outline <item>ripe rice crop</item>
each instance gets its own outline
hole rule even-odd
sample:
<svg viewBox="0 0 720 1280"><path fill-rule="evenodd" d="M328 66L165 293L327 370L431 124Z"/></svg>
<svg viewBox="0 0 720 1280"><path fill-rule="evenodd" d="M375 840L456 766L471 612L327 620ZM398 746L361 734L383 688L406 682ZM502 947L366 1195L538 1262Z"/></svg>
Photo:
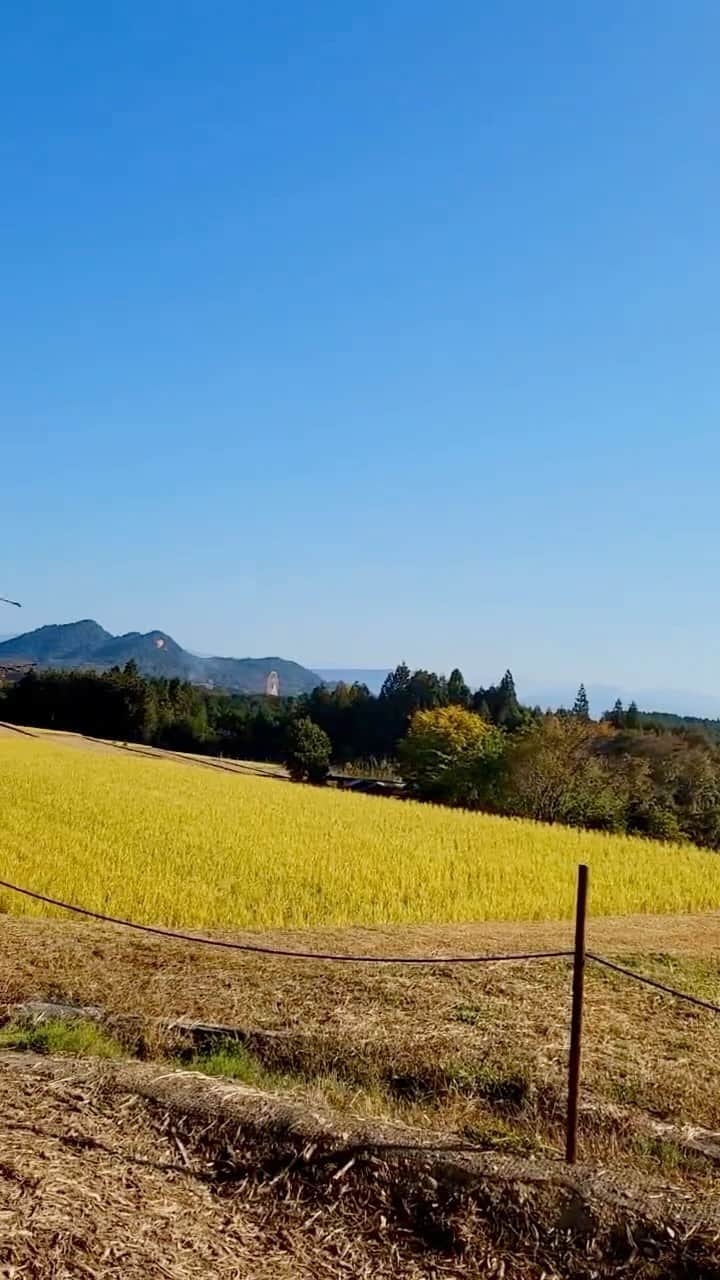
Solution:
<svg viewBox="0 0 720 1280"><path fill-rule="evenodd" d="M52 740L0 739L0 877L94 909L171 926L252 928L323 925L557 919L571 915L577 862L588 861L593 871L591 913L678 912L720 908L720 856L698 850L385 799L320 790L264 778L234 775L174 761L70 749ZM2 890L0 911L40 914L42 906Z"/></svg>

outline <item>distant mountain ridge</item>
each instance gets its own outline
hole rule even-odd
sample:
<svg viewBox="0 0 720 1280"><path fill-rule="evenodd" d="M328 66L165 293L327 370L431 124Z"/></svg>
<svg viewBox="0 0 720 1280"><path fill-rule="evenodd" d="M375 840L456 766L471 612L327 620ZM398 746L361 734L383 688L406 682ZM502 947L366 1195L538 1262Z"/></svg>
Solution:
<svg viewBox="0 0 720 1280"><path fill-rule="evenodd" d="M667 688L630 688L604 684L585 683L592 715L599 718L619 698L625 706L634 700L642 712L648 713L659 711L676 715L714 719L720 718L720 696L697 691ZM543 708L571 707L578 687L573 684L557 685L519 684L518 693L521 701L528 705L539 705Z"/></svg>
<svg viewBox="0 0 720 1280"><path fill-rule="evenodd" d="M132 632L116 637L93 620L86 619L73 623L44 626L0 643L0 662L29 661L42 668L87 668L102 670L134 660L143 675L176 678L238 692L264 693L268 674L273 670L278 674L281 694L290 696L309 691L323 683L320 676L297 663L277 656L259 658L201 657L184 650L169 634L156 630L146 633Z"/></svg>
<svg viewBox="0 0 720 1280"><path fill-rule="evenodd" d="M390 672L390 668L343 668L339 667L327 668L318 667L317 671L327 685L334 685L340 682L350 684L356 683L365 684L372 694L378 694L386 677Z"/></svg>

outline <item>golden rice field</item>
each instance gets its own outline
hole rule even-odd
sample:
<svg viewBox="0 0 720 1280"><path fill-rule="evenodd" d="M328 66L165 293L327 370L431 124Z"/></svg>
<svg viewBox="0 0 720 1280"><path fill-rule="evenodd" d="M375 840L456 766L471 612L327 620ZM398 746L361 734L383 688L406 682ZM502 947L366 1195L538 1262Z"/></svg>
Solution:
<svg viewBox="0 0 720 1280"><path fill-rule="evenodd" d="M0 877L97 910L172 926L257 928L283 926L553 919L571 915L577 862L592 865L592 914L613 915L635 912L678 912L720 908L720 856L697 850L306 787L263 778L233 775L168 760L74 750L51 741L0 737ZM37 914L41 907L7 891L0 891L0 910Z"/></svg>

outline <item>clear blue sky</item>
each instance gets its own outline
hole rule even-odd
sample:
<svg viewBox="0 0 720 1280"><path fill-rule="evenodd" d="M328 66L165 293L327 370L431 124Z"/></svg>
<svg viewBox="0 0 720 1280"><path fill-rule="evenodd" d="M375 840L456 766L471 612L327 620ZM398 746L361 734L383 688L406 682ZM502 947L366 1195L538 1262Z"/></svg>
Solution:
<svg viewBox="0 0 720 1280"><path fill-rule="evenodd" d="M194 649L239 654L278 653L317 665L461 664L471 678L490 680L510 664L518 677L663 684L717 691L720 434L719 106L720 9L715 0L436 2L417 0L107 3L9 0L2 10L0 269L2 465L0 592L25 600L25 627L91 615L113 630L163 628ZM0 633L21 619L2 610Z"/></svg>

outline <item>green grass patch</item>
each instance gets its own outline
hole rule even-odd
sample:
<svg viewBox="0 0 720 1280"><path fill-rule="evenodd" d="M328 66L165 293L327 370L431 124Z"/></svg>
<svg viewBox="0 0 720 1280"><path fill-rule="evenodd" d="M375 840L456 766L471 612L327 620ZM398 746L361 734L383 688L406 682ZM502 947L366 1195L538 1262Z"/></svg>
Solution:
<svg viewBox="0 0 720 1280"><path fill-rule="evenodd" d="M182 1058L183 1069L197 1070L207 1075L232 1079L252 1086L264 1088L276 1087L286 1082L286 1078L270 1071L241 1043L229 1040L205 1052L195 1054L190 1058Z"/></svg>
<svg viewBox="0 0 720 1280"><path fill-rule="evenodd" d="M480 1007L470 1004L458 1004L451 1012L451 1017L453 1021L466 1025L475 1026L486 1020L486 1013Z"/></svg>
<svg viewBox="0 0 720 1280"><path fill-rule="evenodd" d="M521 1064L517 1065L509 1063L504 1066L490 1063L471 1064L458 1062L449 1064L446 1070L447 1087L465 1096L481 1099L493 1105L513 1109L519 1109L526 1103L531 1091L531 1080L527 1069Z"/></svg>
<svg viewBox="0 0 720 1280"><path fill-rule="evenodd" d="M716 1002L720 1002L720 962L714 956L690 957L654 952L633 954L625 953L617 958L618 963L642 975L656 980L683 992ZM620 975L612 975L619 984L629 981Z"/></svg>
<svg viewBox="0 0 720 1280"><path fill-rule="evenodd" d="M514 1129L496 1118L481 1117L477 1122L469 1121L462 1126L462 1136L469 1142L483 1150L489 1150L522 1156L533 1154L551 1154L553 1149L536 1133Z"/></svg>
<svg viewBox="0 0 720 1280"><path fill-rule="evenodd" d="M683 1149L681 1145L669 1138L649 1135L638 1135L633 1138L631 1146L634 1154L650 1164L658 1166L664 1171L689 1173L707 1170L708 1164L707 1159L702 1154Z"/></svg>
<svg viewBox="0 0 720 1280"><path fill-rule="evenodd" d="M69 1022L57 1020L36 1023L10 1023L0 1030L0 1047L35 1052L41 1054L63 1054L75 1056L89 1056L105 1058L118 1058L124 1054L121 1044L96 1024L88 1021Z"/></svg>

